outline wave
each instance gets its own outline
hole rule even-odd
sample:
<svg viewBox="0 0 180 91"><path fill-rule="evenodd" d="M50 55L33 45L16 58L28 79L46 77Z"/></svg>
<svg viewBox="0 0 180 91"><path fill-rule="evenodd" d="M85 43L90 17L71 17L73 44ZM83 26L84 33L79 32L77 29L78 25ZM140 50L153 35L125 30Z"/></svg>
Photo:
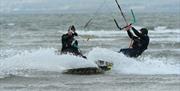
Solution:
<svg viewBox="0 0 180 91"><path fill-rule="evenodd" d="M142 57L137 59L131 58L129 58L120 53L115 52L107 49L98 48L94 48L88 55L88 59L93 60L101 59L113 62L114 63L113 72L123 74L180 74L180 64L176 64L168 63L166 62L172 62L173 59L155 58L153 58L149 56Z"/></svg>
<svg viewBox="0 0 180 91"><path fill-rule="evenodd" d="M24 70L50 71L59 72L61 72L66 69L72 68L87 67L97 67L97 66L94 61L101 60L112 62L114 65L112 69L111 73L126 74L180 74L180 64L176 64L168 63L166 62L172 62L173 59L156 58L148 57L150 56L145 57L141 57L137 59L131 58L129 58L120 53L115 52L107 49L96 47L98 48L93 48L93 50L86 54L88 59L89 60L86 60L80 57L74 56L69 54L65 55L58 55L55 53L56 49L52 48L45 49L41 49L34 51L28 52L30 51L25 51L22 53L17 55L2 59L0 59L0 78L7 75L8 74L19 75L26 74L23 72L28 72ZM165 62L163 61L166 60Z"/></svg>
<svg viewBox="0 0 180 91"><path fill-rule="evenodd" d="M154 30L166 30L167 28L167 26L157 26L159 27L155 27Z"/></svg>
<svg viewBox="0 0 180 91"><path fill-rule="evenodd" d="M52 71L61 72L66 69L72 68L93 67L97 67L97 66L94 62L87 60L84 59L80 57L71 55L72 54L62 55L58 55L55 53L55 49L51 48L47 48L49 49L41 49L34 51L25 51L21 53L14 56L8 57L10 58L1 59L0 62L0 75L4 75L11 74L17 75L22 74L22 71L26 70L30 70L47 71Z"/></svg>
<svg viewBox="0 0 180 91"><path fill-rule="evenodd" d="M88 35L100 37L110 37L123 36L127 36L126 32L122 30L123 31L121 31L117 29L113 30L114 29L110 30L77 30L77 33L80 35ZM175 34L180 33L180 29L169 29L165 26L157 26L159 27L154 27L154 29L149 29L149 32L152 34L157 34L161 33L162 35L162 33L164 34L168 34L172 33L170 34L174 33ZM142 28L143 27L139 26L133 26L138 30ZM61 31L63 30L59 31L58 32L62 34L67 32L65 31Z"/></svg>
<svg viewBox="0 0 180 91"><path fill-rule="evenodd" d="M123 34L127 33L123 31L109 30L87 30L89 31L83 30L78 30L76 31L80 36L85 35L83 36L88 35L90 35L92 38L92 36L103 37L111 37L119 35L121 33L125 33ZM67 33L64 31L58 31L63 34L63 33Z"/></svg>

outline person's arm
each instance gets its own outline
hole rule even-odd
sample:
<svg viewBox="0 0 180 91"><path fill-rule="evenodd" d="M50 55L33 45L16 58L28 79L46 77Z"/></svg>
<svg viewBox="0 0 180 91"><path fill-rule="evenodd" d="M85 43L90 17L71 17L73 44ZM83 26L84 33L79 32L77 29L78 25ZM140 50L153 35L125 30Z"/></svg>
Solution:
<svg viewBox="0 0 180 91"><path fill-rule="evenodd" d="M78 41L76 40L74 40L71 45L73 46L71 47L78 48Z"/></svg>
<svg viewBox="0 0 180 91"><path fill-rule="evenodd" d="M142 37L142 35L137 31L139 30L136 30L133 26L132 29L136 36L137 34L138 37Z"/></svg>
<svg viewBox="0 0 180 91"><path fill-rule="evenodd" d="M78 36L78 35L75 31L73 34L74 36Z"/></svg>
<svg viewBox="0 0 180 91"><path fill-rule="evenodd" d="M127 26L125 30L127 31L128 35L132 40L134 36L135 37L130 30L132 28L131 24Z"/></svg>
<svg viewBox="0 0 180 91"><path fill-rule="evenodd" d="M62 35L62 46L63 48L66 47L67 43L67 40L68 36L66 35Z"/></svg>
<svg viewBox="0 0 180 91"><path fill-rule="evenodd" d="M132 40L134 36L133 35L130 30L127 30L128 35Z"/></svg>

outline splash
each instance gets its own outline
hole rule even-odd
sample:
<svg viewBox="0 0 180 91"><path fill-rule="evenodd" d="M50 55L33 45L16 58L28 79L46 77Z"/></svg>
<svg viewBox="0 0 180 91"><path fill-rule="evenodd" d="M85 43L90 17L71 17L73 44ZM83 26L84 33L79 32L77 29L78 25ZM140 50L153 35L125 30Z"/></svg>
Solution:
<svg viewBox="0 0 180 91"><path fill-rule="evenodd" d="M75 56L69 54L65 55L58 55L55 53L56 49L52 48L35 50L33 51L25 51L19 54L2 59L0 59L0 77L4 75L11 74L17 75L23 73L21 72L25 70L29 70L48 71L61 72L66 69L72 68L93 67L97 67L97 66L94 61L101 60L103 60L114 63L112 70L110 71L111 73L126 74L180 74L180 64L176 64L166 63L169 62L174 59L153 58L149 57L150 56L136 59L132 58L129 58L120 53L115 52L107 49L96 47L98 48L93 48L87 55L88 60ZM166 60L166 62L163 61Z"/></svg>
<svg viewBox="0 0 180 91"><path fill-rule="evenodd" d="M113 62L114 66L113 67L112 72L123 74L180 74L180 66L179 64L175 64L167 63L169 61L170 63L172 59L154 58L149 57L149 56L142 58L135 59L133 58L129 58L120 53L115 52L107 49L99 48L94 48L88 55L88 59L92 60L96 61L94 60L100 59L108 61ZM166 62L163 61L166 60Z"/></svg>
<svg viewBox="0 0 180 91"><path fill-rule="evenodd" d="M34 51L24 51L23 53L19 54L16 55L8 58L2 59L0 61L0 73L1 75L8 74L19 74L19 71L27 70L31 70L48 71L53 71L60 72L66 69L73 68L91 67L97 67L95 63L91 61L83 59L83 58L75 56L69 54L65 55L58 55L55 53L55 49L51 48L49 49L41 49Z"/></svg>

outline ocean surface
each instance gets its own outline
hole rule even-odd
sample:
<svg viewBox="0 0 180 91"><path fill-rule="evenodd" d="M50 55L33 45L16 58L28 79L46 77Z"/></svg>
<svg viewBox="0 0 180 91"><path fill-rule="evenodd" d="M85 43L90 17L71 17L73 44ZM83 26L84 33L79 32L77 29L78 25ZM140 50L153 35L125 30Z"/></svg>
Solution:
<svg viewBox="0 0 180 91"><path fill-rule="evenodd" d="M146 26L149 30L150 43L148 48L139 58L129 58L120 53L116 53L122 48L128 48L130 41L126 32L118 30L113 20L115 18L118 22L120 26L124 26L125 24L119 13L113 13L111 14L0 14L0 91L86 91L157 91L180 91L180 14L178 13L136 13L136 19L137 21L133 26L138 29ZM61 47L61 35L67 32L67 30L70 25L75 25L78 35L80 36L76 37L79 42L79 47L82 53L87 56L88 60L68 54L69 55L58 55L57 52ZM72 75L62 74L63 71L70 68L89 67L96 67L95 61L99 59L104 60L114 63L112 70L105 73L106 74L92 75ZM87 28L83 28L90 18L93 19ZM131 14L127 15L128 22L131 22Z"/></svg>

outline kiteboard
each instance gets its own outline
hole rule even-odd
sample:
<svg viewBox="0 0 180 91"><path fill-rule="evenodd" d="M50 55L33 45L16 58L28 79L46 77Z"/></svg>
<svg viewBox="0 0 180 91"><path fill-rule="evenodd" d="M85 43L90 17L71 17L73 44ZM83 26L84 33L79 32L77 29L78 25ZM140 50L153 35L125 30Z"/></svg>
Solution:
<svg viewBox="0 0 180 91"><path fill-rule="evenodd" d="M101 60L99 60L95 62L97 65L97 67L91 67L77 68L68 69L63 71L64 74L73 74L86 75L101 74L105 73L106 71L110 71L112 69L113 63Z"/></svg>
<svg viewBox="0 0 180 91"><path fill-rule="evenodd" d="M95 62L97 66L98 67L90 67L76 68L67 69L62 72L65 74L74 74L85 75L98 74L102 74L106 72L107 71L111 70L111 69L113 65L114 64L108 61L100 60L98 60L96 61ZM57 54L59 55L64 54L68 54L66 53L71 54L77 56L79 56L75 54L70 52L64 53L60 53L60 51L56 51ZM87 58L81 55L78 55L81 57L86 59L87 61Z"/></svg>

